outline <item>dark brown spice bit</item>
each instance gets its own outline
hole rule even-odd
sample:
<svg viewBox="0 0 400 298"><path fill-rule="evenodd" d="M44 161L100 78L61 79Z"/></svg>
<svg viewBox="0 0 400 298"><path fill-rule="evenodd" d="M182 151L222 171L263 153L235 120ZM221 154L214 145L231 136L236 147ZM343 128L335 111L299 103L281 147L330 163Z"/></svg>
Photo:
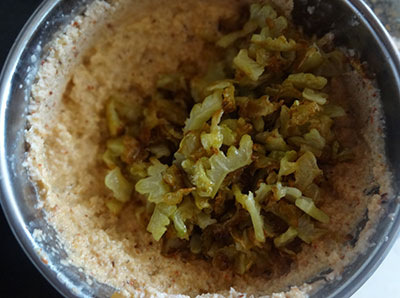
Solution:
<svg viewBox="0 0 400 298"><path fill-rule="evenodd" d="M175 191L185 187L185 183L184 180L185 174L179 167L174 164L168 168L163 175L163 179L165 183L167 183L171 188L172 186L172 191Z"/></svg>
<svg viewBox="0 0 400 298"><path fill-rule="evenodd" d="M381 196L381 201L382 203L386 203L388 200L388 194L387 193L383 193Z"/></svg>

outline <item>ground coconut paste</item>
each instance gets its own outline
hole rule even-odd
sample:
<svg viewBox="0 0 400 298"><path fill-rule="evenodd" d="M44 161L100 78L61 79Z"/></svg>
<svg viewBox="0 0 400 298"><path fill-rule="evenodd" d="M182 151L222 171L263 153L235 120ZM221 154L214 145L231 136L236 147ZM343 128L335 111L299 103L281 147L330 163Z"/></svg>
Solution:
<svg viewBox="0 0 400 298"><path fill-rule="evenodd" d="M104 206L111 193L103 184L107 170L101 157L104 151L107 132L105 105L110 95L117 93L129 102L142 101L152 94L158 74L176 72L181 65L190 62L200 72L205 72L209 61L216 55L216 48L209 44L222 36L219 25L221 20L238 18L251 1L210 0L194 1L151 0L147 1L123 0L118 1L93 1L82 16L78 16L55 40L41 64L36 83L33 87L26 140L30 144L26 162L31 177L41 191L41 199L49 224L54 226L69 256L69 262L82 269L98 281L114 287L125 296L161 296L168 294L211 297L224 296L242 297L246 295L284 297L304 297L313 287L305 283L328 269L332 272L330 277L335 278L368 244L368 239L381 214L381 203L391 196L390 178L384 154L383 127L379 93L372 82L360 72L353 70L330 82L331 97L347 111L346 115L335 122L335 131L340 142L351 149L355 156L352 160L324 169L324 173L331 184L333 192L325 194L323 210L330 215L330 227L337 237L323 237L304 247L285 275L275 278L237 274L229 270L221 271L202 259L186 261L178 257L165 257L160 254L160 245L146 230L147 223L140 218L138 211L142 207L133 201L127 204L119 216L114 215ZM275 0L276 4L289 19L293 6L292 0ZM367 212L369 219L360 233L355 231Z"/></svg>

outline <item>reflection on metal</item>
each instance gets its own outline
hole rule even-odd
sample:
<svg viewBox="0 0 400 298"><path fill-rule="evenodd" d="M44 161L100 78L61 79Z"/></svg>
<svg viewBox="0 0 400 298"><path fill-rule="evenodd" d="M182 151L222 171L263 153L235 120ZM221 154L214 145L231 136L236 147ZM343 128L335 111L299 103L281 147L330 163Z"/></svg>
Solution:
<svg viewBox="0 0 400 298"><path fill-rule="evenodd" d="M372 9L382 22L388 31L395 37L400 38L400 1L396 0L364 0Z"/></svg>

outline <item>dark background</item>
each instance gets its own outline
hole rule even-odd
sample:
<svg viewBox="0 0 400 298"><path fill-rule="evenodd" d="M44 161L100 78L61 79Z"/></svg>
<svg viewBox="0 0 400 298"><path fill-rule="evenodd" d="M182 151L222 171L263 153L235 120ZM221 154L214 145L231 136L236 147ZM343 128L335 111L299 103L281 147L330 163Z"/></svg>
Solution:
<svg viewBox="0 0 400 298"><path fill-rule="evenodd" d="M48 297L57 298L62 297L45 279L34 266L20 247L16 239L12 233L2 211L0 211L0 255L1 259L0 264L0 297L9 298L30 297L34 298L39 297L43 298ZM2 69L4 62L11 47L18 34L30 16L42 1L40 0L0 0L0 26L1 30L0 37L0 69Z"/></svg>

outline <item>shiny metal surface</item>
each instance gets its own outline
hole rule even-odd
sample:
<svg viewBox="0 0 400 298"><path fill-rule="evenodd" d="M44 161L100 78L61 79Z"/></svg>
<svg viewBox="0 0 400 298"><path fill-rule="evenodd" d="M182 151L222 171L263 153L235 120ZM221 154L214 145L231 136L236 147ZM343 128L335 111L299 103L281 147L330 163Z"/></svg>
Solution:
<svg viewBox="0 0 400 298"><path fill-rule="evenodd" d="M47 0L38 9L25 26L12 49L0 77L0 161L1 183L1 204L16 237L32 261L42 273L65 297L109 297L113 292L112 288L92 280L75 267L63 261L67 257L63 247L56 239L56 232L48 225L38 202L36 190L30 181L23 165L25 150L24 133L31 86L34 82L37 69L55 35L59 32L77 15L81 14L92 0ZM355 0L343 1L297 0L295 8L295 21L303 26L307 32L321 34L332 30L336 35L338 43L359 51L363 61L368 62L370 68L375 74L381 93L387 126L386 137L387 154L394 174L394 185L399 189L400 179L400 118L400 60L398 54L387 33L376 17L362 1ZM385 205L385 215L382 219L373 238L374 245L368 248L366 254L362 255L344 271L342 279L329 283L313 296L318 297L348 297L362 285L374 271L386 255L398 233L400 224L400 208L398 198L392 198ZM35 229L42 229L44 236L42 241L38 242L32 235ZM313 15L309 15L308 6L316 6ZM327 276L322 275L316 278L323 279Z"/></svg>
<svg viewBox="0 0 400 298"><path fill-rule="evenodd" d="M385 26L386 29L388 29L390 34L395 37L400 38L400 1L396 0L364 0L372 9ZM400 49L399 44L398 47Z"/></svg>
<svg viewBox="0 0 400 298"><path fill-rule="evenodd" d="M66 259L66 254L61 244L57 240L56 233L53 228L48 225L44 218L44 213L38 204L37 193L29 179L26 170L23 166L25 151L24 131L26 127L26 117L30 94L30 89L34 81L38 65L47 52L47 48L56 34L61 31L76 16L83 12L86 6L91 0L64 1L60 0L49 0L43 2L24 27L11 50L0 76L0 135L1 204L8 221L16 237L28 256L38 269L61 294L67 297L109 297L114 292L111 288L91 280L77 268L61 261ZM32 235L35 229L41 229L45 236L39 244Z"/></svg>

